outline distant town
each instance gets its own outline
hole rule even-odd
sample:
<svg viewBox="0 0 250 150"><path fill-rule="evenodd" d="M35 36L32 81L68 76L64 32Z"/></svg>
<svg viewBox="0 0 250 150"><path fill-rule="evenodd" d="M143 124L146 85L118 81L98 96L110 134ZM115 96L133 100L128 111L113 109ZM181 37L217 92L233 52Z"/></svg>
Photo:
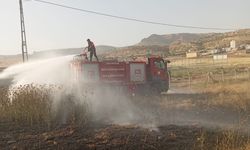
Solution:
<svg viewBox="0 0 250 150"><path fill-rule="evenodd" d="M242 44L238 45L236 40L232 40L229 44L231 45L228 47L219 48L206 50L202 50L198 52L196 51L189 50L186 54L186 58L195 58L203 56L208 56L213 55L213 58L216 59L225 59L228 57L226 56L232 54L236 55L241 56L241 55L250 54L250 44Z"/></svg>

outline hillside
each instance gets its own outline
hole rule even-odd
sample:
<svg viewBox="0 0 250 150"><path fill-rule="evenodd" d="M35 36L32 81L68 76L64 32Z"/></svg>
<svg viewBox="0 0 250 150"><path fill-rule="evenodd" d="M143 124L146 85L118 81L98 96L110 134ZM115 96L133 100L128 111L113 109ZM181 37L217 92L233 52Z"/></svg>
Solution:
<svg viewBox="0 0 250 150"><path fill-rule="evenodd" d="M177 34L173 34L161 35L153 34L147 38L142 39L140 43L137 44L141 46L152 45L156 45L167 46L173 43L174 42L190 42L198 40L207 36L209 35L205 34L200 34L184 33L181 33Z"/></svg>
<svg viewBox="0 0 250 150"><path fill-rule="evenodd" d="M158 35L154 34L148 37L149 38L145 38L137 45L144 46L154 45L163 46L169 46L169 50L171 54L173 54L181 52L185 52L189 50L195 50L197 51L207 49L211 49L229 47L229 44L231 40L235 40L237 44L237 45L246 44L250 44L250 29L243 29L245 30L240 30L232 32L220 33L208 33L200 34L184 33L176 34Z"/></svg>
<svg viewBox="0 0 250 150"><path fill-rule="evenodd" d="M132 46L124 47L120 48L115 51L110 51L110 52L105 54L104 57L111 58L111 57L116 58L124 59L136 56L144 56L148 54L153 55L169 55L169 47L167 46L160 46L156 45L150 46L150 45L148 46Z"/></svg>

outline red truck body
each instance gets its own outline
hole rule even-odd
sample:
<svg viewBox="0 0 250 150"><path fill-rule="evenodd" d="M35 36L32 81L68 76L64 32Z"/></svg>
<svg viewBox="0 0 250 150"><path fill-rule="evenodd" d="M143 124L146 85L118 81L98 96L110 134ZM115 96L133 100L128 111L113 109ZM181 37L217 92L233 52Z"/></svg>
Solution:
<svg viewBox="0 0 250 150"><path fill-rule="evenodd" d="M169 89L169 76L167 68L167 65L161 57L152 57L145 61L127 61L129 62L110 61L92 62L82 59L74 59L71 63L72 68L73 68L77 83L88 84L92 84L118 86L122 86L126 88L129 92L134 93L156 92L158 93L165 92Z"/></svg>

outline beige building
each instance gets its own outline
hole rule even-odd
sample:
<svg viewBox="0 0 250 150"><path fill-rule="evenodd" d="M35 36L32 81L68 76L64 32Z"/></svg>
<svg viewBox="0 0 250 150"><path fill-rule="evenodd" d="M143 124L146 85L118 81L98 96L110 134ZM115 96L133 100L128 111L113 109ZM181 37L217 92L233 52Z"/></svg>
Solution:
<svg viewBox="0 0 250 150"><path fill-rule="evenodd" d="M234 40L233 39L230 43L230 48L232 49L236 49L236 41Z"/></svg>
<svg viewBox="0 0 250 150"><path fill-rule="evenodd" d="M186 58L197 58L198 57L198 53L196 52L187 52L186 54Z"/></svg>

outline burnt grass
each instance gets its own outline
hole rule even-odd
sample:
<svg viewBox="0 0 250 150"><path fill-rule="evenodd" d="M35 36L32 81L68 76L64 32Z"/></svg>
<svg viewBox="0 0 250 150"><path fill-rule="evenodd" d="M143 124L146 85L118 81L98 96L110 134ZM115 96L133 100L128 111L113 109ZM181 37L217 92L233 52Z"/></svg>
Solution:
<svg viewBox="0 0 250 150"><path fill-rule="evenodd" d="M0 122L0 146L2 150L17 149L25 150L28 149L100 149L171 149L175 150L184 149L190 150L195 149L202 149L205 145L207 149L212 149L216 147L216 141L220 132L223 131L210 131L200 127L194 126L178 126L174 125L162 126L156 130L152 130L130 125L118 126L120 125L111 125L95 124L84 126L79 126L71 124L66 125L62 125L52 129L48 129L45 127L36 127L20 126L13 123ZM206 139L201 139L205 133L206 135Z"/></svg>

